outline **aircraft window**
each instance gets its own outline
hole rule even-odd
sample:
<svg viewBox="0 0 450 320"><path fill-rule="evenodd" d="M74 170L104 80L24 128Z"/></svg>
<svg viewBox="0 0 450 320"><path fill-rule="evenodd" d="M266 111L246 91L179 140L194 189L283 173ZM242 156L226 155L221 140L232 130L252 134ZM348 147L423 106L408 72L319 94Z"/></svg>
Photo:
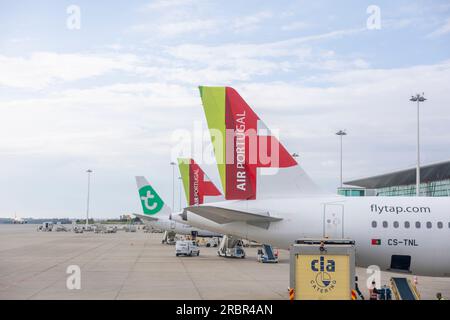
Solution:
<svg viewBox="0 0 450 320"><path fill-rule="evenodd" d="M420 228L421 226L421 224L418 220L415 224L416 228Z"/></svg>
<svg viewBox="0 0 450 320"><path fill-rule="evenodd" d="M383 221L382 225L383 225L384 228L387 228L388 226L388 222L387 221Z"/></svg>
<svg viewBox="0 0 450 320"><path fill-rule="evenodd" d="M377 227L377 222L376 221L372 221L372 227L375 228Z"/></svg>
<svg viewBox="0 0 450 320"><path fill-rule="evenodd" d="M441 229L443 228L443 223L442 222L438 222L437 225L438 228Z"/></svg>
<svg viewBox="0 0 450 320"><path fill-rule="evenodd" d="M410 228L410 222L409 221L405 221L404 225L406 229L407 228Z"/></svg>
<svg viewBox="0 0 450 320"><path fill-rule="evenodd" d="M432 226L432 223L431 222L427 222L426 225L426 226L429 230Z"/></svg>
<svg viewBox="0 0 450 320"><path fill-rule="evenodd" d="M394 228L398 228L399 226L399 222L397 221L396 220L393 224Z"/></svg>

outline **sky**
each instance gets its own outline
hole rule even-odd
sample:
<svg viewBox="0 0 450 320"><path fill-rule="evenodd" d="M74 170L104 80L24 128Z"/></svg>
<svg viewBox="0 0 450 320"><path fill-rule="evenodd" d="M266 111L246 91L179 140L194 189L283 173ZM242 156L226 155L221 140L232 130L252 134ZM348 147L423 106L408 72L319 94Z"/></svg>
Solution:
<svg viewBox="0 0 450 320"><path fill-rule="evenodd" d="M424 92L428 100L421 105L421 155L423 164L450 160L450 3L446 1L276 1L208 1L204 0L104 1L0 1L0 217L82 217L86 215L87 169L92 169L90 214L95 218L116 217L141 210L134 179L134 175L145 175L168 204L172 205L172 162L180 143L180 137L190 137L193 145L197 129L204 145L208 144L206 126L198 90L199 85L233 86L271 129L278 130L280 139L288 150L299 154L299 162L312 178L327 191L335 192L339 182L339 138L334 134L341 129L348 131L343 143L343 171L344 181L415 166L416 156L416 106L408 100L412 94ZM215 165L210 163L204 169L218 183ZM176 180L174 208L179 209L179 184ZM194 154L187 148L181 156Z"/></svg>

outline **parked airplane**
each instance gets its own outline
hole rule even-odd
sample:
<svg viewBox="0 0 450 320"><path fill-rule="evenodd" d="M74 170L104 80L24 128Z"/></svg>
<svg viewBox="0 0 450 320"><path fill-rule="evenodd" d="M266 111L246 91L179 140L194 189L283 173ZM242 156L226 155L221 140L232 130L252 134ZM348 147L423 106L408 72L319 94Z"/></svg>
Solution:
<svg viewBox="0 0 450 320"><path fill-rule="evenodd" d="M27 223L23 218L19 217L17 217L16 213L14 217L14 218L11 219L13 224L23 224Z"/></svg>
<svg viewBox="0 0 450 320"><path fill-rule="evenodd" d="M213 232L192 227L186 223L176 221L171 218L172 212L169 206L166 205L162 199L144 177L140 176L136 176L136 181L143 211L143 214L134 213L134 215L142 219L144 223L157 229L182 235L194 235L202 237L210 237L221 236Z"/></svg>
<svg viewBox="0 0 450 320"><path fill-rule="evenodd" d="M272 244L277 247L287 249L299 238L350 238L356 241L356 263L360 266L378 265L382 269L410 272L420 275L441 276L450 276L450 218L449 214L450 198L412 197L345 197L323 192L317 186L256 114L234 89L229 87L200 87L200 93L214 149L222 185L227 201L187 207L182 214L183 220L194 226L221 233Z"/></svg>

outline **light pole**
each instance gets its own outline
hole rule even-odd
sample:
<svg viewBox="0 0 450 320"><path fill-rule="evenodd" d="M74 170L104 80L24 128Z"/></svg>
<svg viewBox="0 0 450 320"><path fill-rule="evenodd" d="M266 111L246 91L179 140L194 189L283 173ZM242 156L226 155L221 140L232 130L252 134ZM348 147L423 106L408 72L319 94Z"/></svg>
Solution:
<svg viewBox="0 0 450 320"><path fill-rule="evenodd" d="M344 131L346 130L340 130L335 134L339 136L340 136L340 188L342 188L343 184L343 154L342 156L343 150L342 146L343 144L343 136L347 135L348 134Z"/></svg>
<svg viewBox="0 0 450 320"><path fill-rule="evenodd" d="M172 210L175 210L174 206L175 190L175 167L176 163L172 161L170 164L172 167L172 172L173 176L172 177Z"/></svg>
<svg viewBox="0 0 450 320"><path fill-rule="evenodd" d="M90 169L89 169L86 171L88 175L87 196L87 202L86 219L86 227L88 226L89 222L89 211L90 193L90 176L93 171Z"/></svg>
<svg viewBox="0 0 450 320"><path fill-rule="evenodd" d="M182 182L182 177L178 177L179 181L179 209L181 212L182 207L181 209L182 193L182 188L181 190Z"/></svg>
<svg viewBox="0 0 450 320"><path fill-rule="evenodd" d="M417 94L414 96L410 97L410 101L415 102L417 102L417 157L416 178L416 196L420 196L420 138L419 123L420 125L419 118L420 114L419 113L419 108L420 102L423 102L428 99L424 98L424 93L421 94L423 95Z"/></svg>

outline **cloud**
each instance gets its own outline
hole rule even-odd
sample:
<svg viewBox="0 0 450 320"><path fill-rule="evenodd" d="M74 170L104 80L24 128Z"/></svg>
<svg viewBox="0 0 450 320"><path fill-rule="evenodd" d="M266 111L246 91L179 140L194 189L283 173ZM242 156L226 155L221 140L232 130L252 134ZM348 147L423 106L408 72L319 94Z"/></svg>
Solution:
<svg viewBox="0 0 450 320"><path fill-rule="evenodd" d="M147 4L142 8L145 10L152 10L167 9L173 7L179 7L191 5L194 3L201 1L199 0L196 1L192 0L154 0Z"/></svg>
<svg viewBox="0 0 450 320"><path fill-rule="evenodd" d="M9 137L0 142L0 153L3 157L43 157L87 159L107 168L120 167L128 161L132 162L141 156L142 150L146 150L146 154L157 158L170 155L171 145L171 134L176 128L190 127L191 123L184 123L193 109L198 106L198 88L151 82L119 84L87 89L72 89L54 93L38 98L9 100L0 105L0 134Z"/></svg>
<svg viewBox="0 0 450 320"><path fill-rule="evenodd" d="M281 30L285 31L302 30L307 29L309 26L309 24L305 22L301 21L295 21L281 26Z"/></svg>
<svg viewBox="0 0 450 320"><path fill-rule="evenodd" d="M307 52L311 52L310 47L302 46L311 42L339 38L365 32L366 28L355 28L338 30L329 32L300 37L295 37L278 41L259 43L240 43L236 42L230 43L223 43L219 45L191 44L185 44L174 46L168 46L166 50L171 56L181 59L202 59L214 57L218 59L227 58L258 57L285 57L298 55L302 56Z"/></svg>
<svg viewBox="0 0 450 320"><path fill-rule="evenodd" d="M278 42L281 43L286 42L286 41L299 44L304 43L322 40L333 39L340 38L345 36L354 35L360 33L365 32L368 30L365 28L352 28L348 29L342 29L328 32L324 33L301 37Z"/></svg>
<svg viewBox="0 0 450 320"><path fill-rule="evenodd" d="M181 35L197 33L195 34L206 34L218 32L217 28L220 24L220 22L216 20L208 19L205 20L201 19L195 19L193 20L187 20L175 22L165 22L159 23L141 24L135 25L130 28L131 32L151 34L152 36L157 38L176 37Z"/></svg>
<svg viewBox="0 0 450 320"><path fill-rule="evenodd" d="M136 58L134 55L116 55L112 56L104 55L82 54L65 54L50 52L36 52L25 58L0 55L0 85L20 88L41 89L57 81L73 81L102 75L115 70L131 70Z"/></svg>
<svg viewBox="0 0 450 320"><path fill-rule="evenodd" d="M357 105L366 110L365 105L373 104L377 112L385 108L388 112L395 104L408 104L410 95L418 91L431 95L435 95L439 98L432 98L441 111L445 111L445 101L450 100L445 93L445 84L450 82L450 61L444 61L437 64L425 65L401 68L383 69L370 68L359 70L347 70L336 72L327 72L320 76L313 77L303 82L275 82L248 84L243 84L242 87L255 101L260 108L285 112L294 112L300 109L314 116L332 111L339 114L343 109L336 107L341 106L352 111ZM374 101L383 101L382 105L377 106L378 102L374 105ZM398 121L398 118L390 118L385 121ZM349 114L348 119L354 118ZM346 115L341 117L346 120Z"/></svg>
<svg viewBox="0 0 450 320"><path fill-rule="evenodd" d="M257 76L263 76L272 73L287 74L301 68L324 70L338 70L346 67L359 68L364 68L369 65L362 59L355 59L349 62L343 57L339 57L332 51L313 52L310 46L303 45L311 39L322 38L323 34L307 37L289 39L281 41L262 43L228 43L216 45L185 44L173 46L164 46L150 51L145 55L138 56L114 51L107 54L87 54L79 53L73 54L49 52L35 52L24 58L18 57L0 56L0 65L3 71L0 75L0 85L33 90L42 89L54 84L60 84L67 85L74 81L109 75L120 74L133 78L173 81L177 83L197 84L201 82L206 83L227 83L235 81L247 81ZM165 30L169 34L175 35L178 31L176 27ZM193 24L193 29L203 25L209 21L204 21L199 24ZM348 34L343 31L332 34ZM185 26L183 31L192 30Z"/></svg>
<svg viewBox="0 0 450 320"><path fill-rule="evenodd" d="M151 37L156 38L176 37L184 35L206 35L224 32L224 30L231 30L237 33L252 31L258 28L263 21L272 17L271 13L266 11L246 16L234 18L231 23L226 18L213 18L215 19L201 17L195 13L183 12L178 12L168 15L165 14L157 18L156 20L149 23L135 24L128 29L132 32L151 35ZM179 17L175 20L173 16Z"/></svg>
<svg viewBox="0 0 450 320"><path fill-rule="evenodd" d="M66 54L50 52L36 52L25 58L0 56L0 64L4 65L6 71L0 75L0 84L7 86L32 89L42 89L54 84L70 85L73 81L101 76L105 79L119 75L129 78L132 82L141 81L163 81L196 86L200 83L218 84L254 80L258 77L277 74L281 77L291 74L297 70L301 70L304 76L306 70L339 70L347 67L354 68L366 68L370 65L362 58L352 59L338 56L333 50L313 51L308 42L353 34L355 30L339 30L331 33L292 38L280 41L257 43L226 43L214 45L187 43L179 45L168 45L150 46L145 55L125 54L125 46L105 46L101 48L118 49L106 54L97 53L85 54ZM165 32L172 35L203 26L211 22L203 21L198 24L192 23L192 29L181 24L170 28L165 25L159 27L167 28Z"/></svg>
<svg viewBox="0 0 450 320"><path fill-rule="evenodd" d="M437 29L427 35L427 37L434 38L446 35L446 34L450 33L450 18L448 18L443 25L442 25Z"/></svg>
<svg viewBox="0 0 450 320"><path fill-rule="evenodd" d="M273 15L271 12L267 11L262 11L249 15L235 18L233 24L233 29L237 32L252 31L259 27L260 24L265 20L270 19Z"/></svg>
<svg viewBox="0 0 450 320"><path fill-rule="evenodd" d="M225 20L221 18L211 18L212 14L207 14L207 9L211 6L208 4L204 5L202 0L157 0L140 7L140 13L143 19L127 28L127 32L146 37L146 42L163 41L166 39L171 38L192 36L201 38L205 35L217 32L217 29L226 25Z"/></svg>
<svg viewBox="0 0 450 320"><path fill-rule="evenodd" d="M226 43L218 45L184 44L166 47L164 52L169 55L169 59L176 59L178 67L178 75L184 74L192 74L193 76L183 76L178 78L191 79L199 79L198 75L202 74L201 79L213 79L215 83L220 82L224 83L231 80L248 80L253 77L266 75L270 73L277 74L290 73L300 69L304 75L306 70L341 70L347 68L369 68L369 63L361 58L350 58L338 56L335 52L328 50L313 50L309 42L352 35L361 31L361 29L349 29L347 30L339 30L327 33L294 38L278 41L262 43ZM163 73L165 77L171 74L170 70ZM172 74L172 79L177 78L176 74Z"/></svg>

